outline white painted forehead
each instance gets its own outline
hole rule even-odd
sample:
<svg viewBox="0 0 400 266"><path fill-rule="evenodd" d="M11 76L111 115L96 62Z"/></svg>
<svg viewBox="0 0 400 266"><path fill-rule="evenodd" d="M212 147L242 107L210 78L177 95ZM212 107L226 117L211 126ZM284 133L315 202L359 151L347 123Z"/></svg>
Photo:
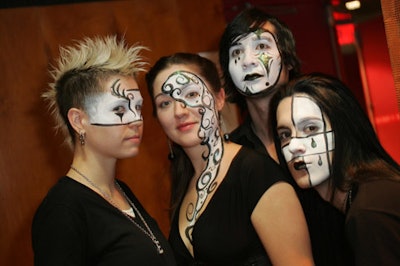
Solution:
<svg viewBox="0 0 400 266"><path fill-rule="evenodd" d="M318 118L322 120L323 118L322 112L320 108L310 97L303 95L294 95L292 98L292 118L295 123L295 124L305 117L312 118Z"/></svg>

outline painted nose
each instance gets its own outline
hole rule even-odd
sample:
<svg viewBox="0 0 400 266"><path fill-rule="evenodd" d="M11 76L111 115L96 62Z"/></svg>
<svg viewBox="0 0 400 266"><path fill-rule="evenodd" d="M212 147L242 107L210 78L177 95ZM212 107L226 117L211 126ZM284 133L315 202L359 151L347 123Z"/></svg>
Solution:
<svg viewBox="0 0 400 266"><path fill-rule="evenodd" d="M244 58L243 59L242 68L245 69L249 67L256 66L258 64L258 60L254 54L250 51L247 49L246 49L243 55Z"/></svg>
<svg viewBox="0 0 400 266"><path fill-rule="evenodd" d="M297 138L296 137L292 138L288 145L288 149L290 152L291 153L296 156L296 155L300 155L306 152L306 147L303 140L301 138Z"/></svg>

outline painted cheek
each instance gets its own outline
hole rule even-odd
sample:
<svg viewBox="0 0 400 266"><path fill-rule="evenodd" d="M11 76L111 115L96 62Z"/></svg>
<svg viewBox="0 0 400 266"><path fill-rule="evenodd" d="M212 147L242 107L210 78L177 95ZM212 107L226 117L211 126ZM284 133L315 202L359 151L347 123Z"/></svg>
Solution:
<svg viewBox="0 0 400 266"><path fill-rule="evenodd" d="M306 151L305 155L309 155L325 153L333 149L333 136L332 132L327 132L325 133L320 133L316 135L304 138L304 143L306 147Z"/></svg>
<svg viewBox="0 0 400 266"><path fill-rule="evenodd" d="M322 155L313 155L317 158L315 158L315 162L313 167L309 169L310 181L310 185L312 186L316 186L320 184L326 180L330 177L329 164L329 162L326 155L324 154Z"/></svg>
<svg viewBox="0 0 400 266"><path fill-rule="evenodd" d="M243 76L243 71L242 71L240 66L236 61L236 59L233 63L233 59L232 59L229 65L229 72L232 79L236 87L240 88L242 87L241 83L242 83L241 77Z"/></svg>
<svg viewBox="0 0 400 266"><path fill-rule="evenodd" d="M292 159L292 154L289 150L289 145L286 145L281 148L281 149L285 159L287 163L291 161L290 160Z"/></svg>

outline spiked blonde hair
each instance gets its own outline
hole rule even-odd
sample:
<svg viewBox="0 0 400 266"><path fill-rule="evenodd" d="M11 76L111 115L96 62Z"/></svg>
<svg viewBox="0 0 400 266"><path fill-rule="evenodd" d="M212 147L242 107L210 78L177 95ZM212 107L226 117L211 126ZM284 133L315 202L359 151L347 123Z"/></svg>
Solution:
<svg viewBox="0 0 400 266"><path fill-rule="evenodd" d="M140 55L141 50L148 48L140 45L127 46L123 39L118 41L116 36L107 36L103 37L85 38L71 46L60 48L60 55L55 67L50 72L53 82L49 83L49 90L42 94L43 98L48 101L50 111L56 122L56 131L61 130L66 137L66 141L72 148L74 144L75 133L70 124L67 116L69 109L74 107L85 110L85 101L89 97L105 90L101 83L103 81L112 75L130 76L135 77L138 72L144 71L147 64Z"/></svg>

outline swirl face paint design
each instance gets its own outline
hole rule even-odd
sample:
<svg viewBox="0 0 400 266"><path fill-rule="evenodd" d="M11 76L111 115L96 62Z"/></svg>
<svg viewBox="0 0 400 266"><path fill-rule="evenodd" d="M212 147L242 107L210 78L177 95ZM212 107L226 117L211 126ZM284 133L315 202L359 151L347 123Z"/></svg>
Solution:
<svg viewBox="0 0 400 266"><path fill-rule="evenodd" d="M106 92L91 98L86 104L86 109L88 112L90 119L90 124L98 126L117 126L124 125L143 120L141 112L143 101L141 94L138 88L123 88L127 85L120 79L113 81L110 88L110 92Z"/></svg>
<svg viewBox="0 0 400 266"><path fill-rule="evenodd" d="M189 224L185 231L186 236L192 243L192 231L200 211L203 207L208 196L217 186L216 178L218 174L221 160L223 153L223 143L219 132L218 115L215 105L214 98L201 78L192 73L184 71L178 71L171 74L162 86L162 93L167 94L175 100L180 102L185 106L191 108L197 108L201 118L201 124L198 133L198 135L201 140L201 145L205 145L207 149L201 156L206 162L206 166L199 177L196 185L197 199L195 203L190 203L186 211L186 217L189 222Z"/></svg>
<svg viewBox="0 0 400 266"><path fill-rule="evenodd" d="M293 177L301 188L317 186L329 178L331 174L331 158L334 147L334 133L331 131L329 122L325 120L323 113L317 104L307 96L296 95L291 98L286 98L279 104L277 116L278 122L278 132L281 143L282 151L291 173ZM303 178L308 178L308 182L300 182Z"/></svg>
<svg viewBox="0 0 400 266"><path fill-rule="evenodd" d="M244 37L234 42L229 51L229 71L233 81L239 92L247 96L256 95L266 91L278 82L282 68L281 56L274 35L270 32L261 28L254 32L250 33Z"/></svg>

